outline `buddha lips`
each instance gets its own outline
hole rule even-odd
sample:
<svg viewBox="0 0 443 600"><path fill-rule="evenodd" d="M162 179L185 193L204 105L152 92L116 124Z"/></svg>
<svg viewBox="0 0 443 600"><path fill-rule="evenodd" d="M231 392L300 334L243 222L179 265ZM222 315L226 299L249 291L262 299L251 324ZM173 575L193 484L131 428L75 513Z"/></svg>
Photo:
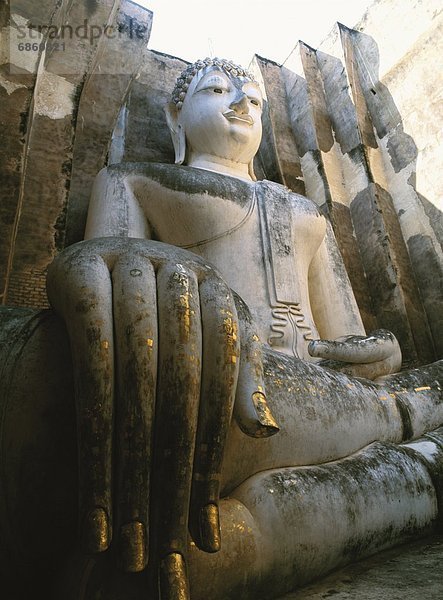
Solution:
<svg viewBox="0 0 443 600"><path fill-rule="evenodd" d="M229 110L223 113L223 114L227 120L234 120L244 122L252 126L254 123L254 119L248 114L241 114L241 115L237 113L233 110Z"/></svg>

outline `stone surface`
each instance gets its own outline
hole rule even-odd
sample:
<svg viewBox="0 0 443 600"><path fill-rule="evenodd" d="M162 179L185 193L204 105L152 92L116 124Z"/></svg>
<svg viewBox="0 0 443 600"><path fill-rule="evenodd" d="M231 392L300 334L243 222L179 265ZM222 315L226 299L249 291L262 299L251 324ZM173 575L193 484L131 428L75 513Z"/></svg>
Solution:
<svg viewBox="0 0 443 600"><path fill-rule="evenodd" d="M432 334L436 356L440 356L441 330L441 239L443 223L438 205L440 168L436 167L439 125L435 95L440 86L430 84L439 73L432 68L434 52L438 51L432 40L439 36L441 13L433 0L408 5L407 28L392 36L387 26L398 12L398 0L385 0L374 3L357 28L348 47L357 44L360 55L366 57L355 71L350 88L338 26L317 51L301 42L283 68L260 57L262 72L261 80L268 97L266 101L265 138L269 140L267 176L282 182L281 170L296 174L291 185L301 191L299 161L307 195L317 203L332 221L366 328L372 329L382 325L375 316L371 294L355 243L356 237L348 207L355 195L366 188L371 177L390 194L408 250L417 287L408 291L409 317L420 320L424 311ZM39 133L36 119L35 154L47 157L38 147L48 145L48 135L58 157L69 149L63 169L67 172L40 186L39 203L49 207L38 218L38 235L33 219L28 218L27 199L29 195L29 214L37 214L29 190L20 183L32 169L34 152L30 152L29 165L20 167L26 149L24 134L17 133L24 125L32 96L32 74L18 73L6 77L3 92L10 105L8 121L13 125L3 161L6 201L2 203L4 233L2 239L5 291L10 279L12 284L10 302L36 306L45 304L44 273L49 258L67 243L80 239L85 217L85 204L94 170L92 156L99 162L106 160L103 153L108 143L106 130L111 129L117 117L119 86L114 87L114 107L109 118L97 111L97 103L89 111L86 93L83 99L83 126L95 114L94 123L100 123L100 132L82 138L82 128L75 125L63 134L47 128ZM173 152L162 107L174 78L185 65L184 61L148 50L143 55L144 66L129 88L119 134L121 159L173 162ZM25 1L14 5L27 11L37 23L59 18L52 2L47 2L37 15ZM42 93L35 96L38 115L55 115ZM411 363L417 353L425 358L421 335L413 351L408 341L403 350ZM74 61L66 56L61 60L53 52L50 69L57 71L56 61L71 68ZM82 56L75 68L92 57L90 49L72 50L72 56ZM77 141L71 178L70 146L64 137L65 133ZM331 125L335 142L327 153L321 150L316 140L331 139ZM45 73L42 79L43 89L55 89L55 78ZM404 272L397 284L400 288L410 286L411 276ZM292 142L286 121L285 95L294 137ZM127 57L135 74L136 51ZM60 183L64 178L71 183L71 195ZM260 179L266 175L258 161L255 169ZM63 82L55 98L68 94ZM68 107L66 97L57 110ZM369 150L365 156L362 135ZM31 77L29 85L19 77ZM37 244L49 251L35 250ZM79 103L79 89L73 104ZM425 84L427 93L418 94ZM71 17L81 19L80 12ZM430 166L425 177L425 164ZM427 265L432 264L432 277ZM4 290L3 303L8 300Z"/></svg>
<svg viewBox="0 0 443 600"><path fill-rule="evenodd" d="M59 248L83 239L87 210L93 181L98 171L105 165L118 115L135 78L139 73L145 62L146 46L149 39L152 23L152 13L127 0L123 0L115 17L115 26L121 35L114 38L104 38L101 42L100 50L89 70L80 98L76 120L78 124L75 132L69 193L66 222L61 230L66 230L66 240L60 240Z"/></svg>
<svg viewBox="0 0 443 600"><path fill-rule="evenodd" d="M24 168L27 143L28 119L36 78L36 66L41 53L40 49L34 53L17 52L15 57L8 57L9 61L1 65L0 83L2 143L0 151L1 186L0 219L2 234L0 238L0 275L1 301L4 305L7 301L7 289L14 253L15 242L22 204L24 200L20 185L22 173ZM38 22L47 23L54 9L54 2L49 0L40 4L38 11L33 11L32 3L15 3L15 10L11 21L10 8L5 2L0 8L0 23L2 30L2 44L8 44L8 36L11 45L15 46L13 39L19 36L18 27L30 16ZM42 302L42 293L32 285L24 293L28 298L31 305L36 306ZM28 64L19 64L15 70L12 63L13 58L19 59L23 55L30 59ZM8 35L8 26L12 31Z"/></svg>
<svg viewBox="0 0 443 600"><path fill-rule="evenodd" d="M439 108L438 92L440 88L439 79L440 74L435 65L441 52L442 7L438 0L412 1L405 5L399 0L380 0L372 4L355 29L364 33L375 41L376 60L378 64L378 75L382 86L377 86L377 94L389 92L390 97L400 115L405 133L411 136L419 153L419 157L414 168L417 174L417 182L413 187L424 198L441 212L442 208L442 180L439 157L441 145L441 112ZM396 22L399 9L403 11L402 27L392 27L388 33L387 24ZM414 225L410 210L408 215L402 215L406 220L411 219L411 227Z"/></svg>
<svg viewBox="0 0 443 600"><path fill-rule="evenodd" d="M75 473L77 469L75 434L75 414L72 392L72 373L63 366L72 361L63 323L51 312L0 307L0 407L2 426L0 437L1 477L0 512L0 546L2 594L10 600L27 598L38 595L37 589L48 595L48 581L62 566L67 549L71 547L76 534L77 512ZM41 377L42 373L47 373L48 377Z"/></svg>
<svg viewBox="0 0 443 600"><path fill-rule="evenodd" d="M19 143L20 147L7 146L4 166L12 172L7 177L15 185L7 187L8 201L2 204L5 214L4 261L5 269L3 303L27 306L46 306L45 277L47 265L67 241L82 239L86 208L92 179L104 163L116 119L130 82L138 71L141 60L141 51L149 37L152 14L130 2L102 2L91 4L46 2L33 25L43 24L46 37L41 36L47 47L44 62L37 71L38 60L28 67L30 73L23 75L16 65L10 79L16 85L11 96L11 111L21 112L22 139L16 131L14 144ZM48 36L51 27L84 24L85 18L89 32L100 30L101 34L85 41L80 35L63 35L63 47L57 48ZM33 23L35 15L30 2L14 3L23 10L22 17ZM71 208L71 231L66 232L68 203ZM16 103L25 90L24 76L30 91L24 100ZM111 36L104 34L104 27L115 28ZM16 53L19 58L33 53Z"/></svg>
<svg viewBox="0 0 443 600"><path fill-rule="evenodd" d="M256 160L260 166L261 179L266 179L282 183L297 193L305 194L305 188L299 159L295 141L290 122L285 88L280 66L274 63L256 55L250 67L260 82L265 93L263 116L263 137Z"/></svg>
<svg viewBox="0 0 443 600"><path fill-rule="evenodd" d="M433 268L433 290L425 291L430 283L421 265L425 256L415 249L411 252L405 223L409 218L423 224L423 204L416 204L417 194L404 179L416 158L416 150L411 137L405 134L399 112L385 86L378 81L378 54L376 42L367 35L338 24L318 52L300 41L284 66L287 82L295 76L288 75L288 68L306 79L306 98L300 100L309 106L316 138L315 152L301 152L301 162L307 190L324 205L334 227L365 325L374 327L374 323L394 330L401 341L406 365L433 360L439 353L439 303L428 300L436 289L441 290L439 267L441 260L428 224L426 237L422 226L420 244ZM383 198L392 197L377 219L377 231L370 234L364 214L374 202L361 200L373 196L372 181L378 185ZM374 284L374 272L386 273L387 263L394 283L395 293L388 298L384 295L384 312L379 311L381 297ZM296 137L301 112L296 102L292 119ZM370 236L384 239L379 249L368 242ZM302 92L304 86L299 84L292 90L287 87L288 96ZM433 211L437 223L441 217ZM402 201L408 208L400 209ZM424 25L418 23L417 32ZM386 252L382 261L383 247Z"/></svg>
<svg viewBox="0 0 443 600"><path fill-rule="evenodd" d="M176 80L179 75L189 64L181 59L146 49L139 76L134 81L130 89L126 105L128 111L125 128L124 137L125 141L122 159L123 162L151 162L174 163L174 151L165 116L164 108L169 99Z"/></svg>
<svg viewBox="0 0 443 600"><path fill-rule="evenodd" d="M10 401L1 405L3 423L2 447L13 460L2 473L2 500L7 495L9 508L19 514L14 519L9 512L0 513L2 576L16 577L28 590L19 600L29 597L29 591L48 587L38 579L59 564L53 560L45 561L56 548L61 556L66 545L72 548L75 522L75 462L73 416L72 376L66 332L61 322L50 313L2 308L0 312L3 339L2 350L7 359L2 361L2 397ZM242 494L252 486L261 487L263 496L260 510L266 510L264 524L272 530L278 552L291 552L295 546L299 567L285 575L297 586L352 557L360 556L410 535L419 520L417 511L410 520L404 515L412 508L407 498L414 498L416 511L429 510L433 516L443 496L442 461L442 430L425 435L421 440L397 448L389 444L376 444L346 460L302 469L282 469L265 472L242 486ZM246 567L257 560L257 547L269 553L269 545L253 542L250 535L258 536L257 521L234 500L237 496L234 491L221 505L227 553L212 555L197 553L190 568L196 571L195 597L207 598L208 580L201 578L208 560L215 581L224 580L221 598L237 598L254 590L253 599L260 597L261 575L253 575L244 593L240 591ZM325 378L313 366L310 375L300 363L294 370L291 387L299 387L300 412L307 419L295 436L306 435L306 439L296 451L301 460L313 460L298 453L319 451L322 438L329 437L323 423L332 421L330 412L344 396L339 373ZM123 590L137 598L139 593L147 593L142 580L121 578L110 561L80 558L71 582L63 591L64 599L78 598L79 588L88 582L86 599L100 593L111 600ZM355 390L349 389L347 401L341 411L342 434L335 433L329 438L347 444L346 432L357 433L358 412L354 399ZM268 357L266 384L271 397L283 396L281 358ZM288 510L297 510L295 536L288 527L288 520L278 531L275 519L280 511L270 509L283 501ZM360 421L370 440L373 435L367 426L370 419L380 420L380 411L374 402ZM386 435L391 435L396 412L393 403L390 412L384 399ZM383 532L383 522L392 516L398 525L404 517L408 524L396 531ZM422 414L427 391L416 392L416 414ZM249 528L247 537L237 537L241 514ZM284 432L292 431L292 424L277 411ZM257 457L257 445L267 440L251 440L251 457ZM403 397L406 382L398 375L398 396ZM281 578L273 582L271 573L269 583L276 593L281 587ZM40 497L25 510L26 503L37 489ZM11 553L10 523L19 521L21 527L15 526ZM317 442L313 433L316 420L322 421ZM318 528L301 527L304 520L322 525ZM43 377L42 361L54 367ZM316 562L307 550L318 545ZM239 554L246 553L244 566L239 570ZM343 424L344 415L357 418L353 423ZM49 524L55 517L60 525L54 531ZM429 416L437 420L436 410L429 406ZM318 387L318 397L311 395L314 381ZM32 398L26 391L31 380L34 392ZM286 496L294 494L296 499L291 505ZM418 425L427 429L433 424L429 421ZM332 537L325 536L330 527L336 532ZM58 498L56 513L51 498ZM58 436L51 435L52 427L57 427ZM266 485L266 477L272 477L272 485ZM234 465L240 458L238 451L234 456ZM375 521L382 527L375 533ZM267 447L264 456L274 453ZM71 468L62 469L60 461ZM335 388L338 396L330 399ZM251 504L251 514L258 509ZM227 582L232 592L226 593ZM227 578L226 569L233 571ZM277 459L286 462L281 454Z"/></svg>
<svg viewBox="0 0 443 600"><path fill-rule="evenodd" d="M365 327L369 330L374 329L377 323L373 310L370 291L360 253L350 211L350 205L354 197L363 189L368 186L368 178L364 156L361 150L354 108L347 93L346 74L340 61L330 56L322 55L300 41L287 63L289 68L293 68L306 79L307 99L312 115L316 139L317 154L323 175L309 169L304 170L306 182L315 178L319 180L323 178L327 193L323 209L330 219L348 272ZM295 114L292 121L298 122ZM308 189L315 186L307 183ZM346 133L342 131L345 127Z"/></svg>
<svg viewBox="0 0 443 600"><path fill-rule="evenodd" d="M137 531L153 531L159 542L160 571L167 556L188 557L193 598L254 597L282 593L338 566L396 543L413 534L433 528L438 517L439 478L436 474L442 461L441 432L435 432L433 460L422 454L423 445L402 447L392 445L435 429L442 421L439 364L384 378L378 385L367 381L397 371L401 362L398 342L383 329L367 337L330 226L313 202L272 181L255 182L251 163L260 143L262 98L258 84L239 67L207 59L185 69L165 110L174 145L176 165L125 163L101 169L93 188L84 243L67 248L51 265L47 287L54 307L65 320L72 346L80 447L80 513L87 514L88 506L100 506L107 519L89 533L89 548L104 552L109 544L113 507L117 505L117 522L125 522L137 513ZM128 571L141 571L145 565L147 533L130 535L138 555L126 557L121 534L117 541ZM110 576L98 582L92 564L90 594L113 596L123 578L107 560ZM161 595L174 586L187 587L185 572L175 569ZM128 459L113 466L112 438ZM112 471L121 483L115 496L109 491ZM234 417L229 428L229 405L235 396ZM208 409L208 381L216 399ZM153 459L145 441L156 439ZM319 357L331 361L321 366L308 364ZM110 373L117 373L117 390L112 389ZM206 520L207 506L212 505L213 521ZM88 458L91 443L95 447L94 463ZM219 549L219 526L223 533L223 549ZM187 514L192 543L188 549ZM219 450L226 444L225 458Z"/></svg>
<svg viewBox="0 0 443 600"><path fill-rule="evenodd" d="M66 23L83 23L86 18L90 26L100 26L112 22L118 3L103 1L93 5L65 2L46 5L46 15L41 13L41 19L47 18L42 42L47 43L47 52L41 55L41 60L28 67L36 78L30 113L23 114L23 122L26 126L27 135L23 153L24 159L20 170L19 197L15 214L15 224L9 249L8 268L6 275L4 303L28 306L44 306L47 302L44 287L46 268L62 244L60 237L64 237L64 216L71 173L72 149L78 100L85 78L99 44L97 38L86 44L83 39L76 35L65 38L63 49L54 44L50 37L48 25L61 26ZM33 11L29 12L29 3L20 3L25 19L32 19ZM18 56L30 56L33 52L24 52Z"/></svg>
<svg viewBox="0 0 443 600"><path fill-rule="evenodd" d="M441 362L397 374L401 356L395 336L381 329L366 337L363 323L393 327L403 345L406 365L433 361L441 319L439 311L439 227L428 222L438 209L426 207L414 188L417 149L385 85L379 81L377 47L370 35L339 25L329 55L299 42L293 71L256 56L255 67L262 90L240 67L208 61L188 69L164 115L160 112L167 86L184 61L142 50L139 39L120 65L125 72L113 83L98 73L116 65L126 43L72 43L64 55L46 52L36 78L26 140L5 146L15 161L26 156L20 181L9 171L8 190L20 184L20 195L13 198L7 233L13 239L5 273L10 299L27 304L23 284L33 279L41 293L47 262L61 250L49 269L48 292L68 331L53 313L1 310L1 455L11 459L1 472L0 523L0 566L6 579L20 581L29 591L35 572L42 590L61 566L66 543L70 549L63 597L79 599L157 596L168 597L174 587L186 588L185 560L189 567L192 599L266 598L300 586L342 565L442 526L443 468ZM56 4L53 23L63 24L66 19L125 24L118 15L149 24L151 15L127 2L103 2ZM95 180L84 242L62 248L82 235L89 186L100 165L127 160L133 151L151 163L125 162L102 169ZM31 97L21 81L8 78L2 87L9 95L22 92L18 109L24 113ZM262 160L252 163L260 142L260 114L265 107L265 138ZM81 548L72 548L77 492ZM151 124L144 147L136 138L139 123ZM287 188L299 188L301 174L314 202ZM166 122L171 131L177 166L151 161L173 162L172 146L164 136ZM340 247L360 301L360 312L340 254ZM141 84L136 78L141 59L149 57ZM54 146L43 162L45 143L55 131ZM275 181L254 181L254 166ZM423 33L437 20L426 11ZM110 85L109 112L100 109ZM74 445L76 435L79 461L77 487ZM39 196L51 210L36 211ZM41 562L32 560L41 539ZM10 109L15 132L18 114ZM66 231L66 206L72 223ZM41 239L47 244L31 254Z"/></svg>
<svg viewBox="0 0 443 600"><path fill-rule="evenodd" d="M326 223L312 203L300 196L289 194L283 187L264 182L255 184L228 179L200 171L157 164L145 165L126 163L102 172L96 184L88 218L87 237L123 234L138 237L150 236L154 231L156 239L190 249L211 261L225 276L230 286L240 294L252 309L262 340L274 336L276 347L290 354L297 352L308 359L307 342L319 335L332 339L348 333L364 333L348 280L332 238L325 236ZM143 194L138 201L126 191L138 183L143 184ZM261 226L272 232L272 247L260 233ZM311 263L310 283L313 296L309 304L307 272ZM297 275L291 271L294 260L303 266ZM263 272L263 255L268 256L269 272ZM292 312L302 328L289 315L287 306L293 306ZM250 252L244 253L247 244Z"/></svg>
<svg viewBox="0 0 443 600"><path fill-rule="evenodd" d="M443 558L443 540L440 534L423 539L415 540L391 550L386 551L340 570L317 582L279 598L279 600L323 600L327 598L342 600L402 600L406 597L410 600L421 600L425 597L431 600L440 600L443 594L443 579L441 573L441 562Z"/></svg>
<svg viewBox="0 0 443 600"><path fill-rule="evenodd" d="M414 278L404 240L399 231L399 226L389 194L376 184L371 184L367 189L357 195L351 206L351 213L360 248L360 252L372 294L374 310L379 324L395 332L399 339L403 350L405 365L413 365L422 362L431 362L435 356L426 316Z"/></svg>
<svg viewBox="0 0 443 600"><path fill-rule="evenodd" d="M385 43L392 44L392 38L376 40L371 36L371 31L378 31L382 14L400 9L400 4L393 0L385 3L375 3L373 18L369 17L363 33L340 26L340 34L346 49L348 72L352 74L352 90L363 140L367 148L368 163L373 181L385 189L391 196L403 237L408 247L409 257L414 277L418 284L426 318L429 322L436 357L440 355L441 336L439 315L442 311L439 299L431 305L425 300L433 288L443 290L443 256L440 239L441 227L431 225L417 186L418 146L410 132L418 137L415 104L421 105L423 101L412 92L420 80L426 87L433 76L428 70L432 61L429 40L433 38L438 39L442 20L441 9L433 10L434 2L413 3L411 16L408 27L408 34L405 39L415 30L416 39L406 57L393 65L386 79L394 89L401 84L403 91L401 108L396 104L394 95L384 82L383 73L384 66L380 67L380 55ZM424 255L409 243L410 238L423 237L423 246L427 246L426 258L441 267L434 271L432 287L424 274L426 269L422 264ZM425 200L438 208L439 214L434 213L437 222L442 222L438 193L431 192L430 198ZM411 70L409 60L412 55L415 83L408 86L403 75ZM429 154L434 153L434 160L440 161L434 145L439 133L433 132L430 139ZM440 189L440 175L430 175L441 171L430 166L429 177L434 178L436 190ZM435 112L434 94L430 90L428 98L430 98L429 115ZM440 117L436 115L437 122L432 116L432 123L437 123ZM420 341L416 350L420 352Z"/></svg>

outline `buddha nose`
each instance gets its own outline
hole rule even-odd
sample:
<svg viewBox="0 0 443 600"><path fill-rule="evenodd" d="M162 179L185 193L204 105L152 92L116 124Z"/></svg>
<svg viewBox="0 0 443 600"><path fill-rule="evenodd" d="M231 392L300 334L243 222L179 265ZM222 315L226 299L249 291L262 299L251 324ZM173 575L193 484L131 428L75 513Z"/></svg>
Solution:
<svg viewBox="0 0 443 600"><path fill-rule="evenodd" d="M246 94L242 91L238 91L236 96L230 105L230 108L236 112L241 113L249 113L249 106Z"/></svg>

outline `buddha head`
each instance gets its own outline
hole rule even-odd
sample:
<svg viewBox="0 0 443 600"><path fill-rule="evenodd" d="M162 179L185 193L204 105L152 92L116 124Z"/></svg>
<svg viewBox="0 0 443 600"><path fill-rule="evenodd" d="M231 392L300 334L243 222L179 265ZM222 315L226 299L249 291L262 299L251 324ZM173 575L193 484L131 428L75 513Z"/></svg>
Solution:
<svg viewBox="0 0 443 600"><path fill-rule="evenodd" d="M263 101L261 91L253 76L241 67L222 59L207 59L191 64L179 77L172 95L172 99L165 108L167 122L173 139L176 164L184 164L237 175L246 179L255 179L253 171L253 159L259 147L262 133L261 117Z"/></svg>

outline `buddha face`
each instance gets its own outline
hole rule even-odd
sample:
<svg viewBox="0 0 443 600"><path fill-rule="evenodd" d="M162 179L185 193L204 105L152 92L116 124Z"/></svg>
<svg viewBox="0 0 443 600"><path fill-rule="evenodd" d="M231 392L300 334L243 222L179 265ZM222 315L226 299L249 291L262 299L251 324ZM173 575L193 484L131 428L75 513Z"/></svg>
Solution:
<svg viewBox="0 0 443 600"><path fill-rule="evenodd" d="M187 164L194 166L219 163L237 165L249 172L250 178L254 179L252 163L261 141L262 129L261 119L263 100L259 86L242 72L228 73L218 65L210 65L199 70L188 84L186 93L181 93L178 105L171 102L166 108L166 115L173 139L176 152L176 163L181 164L186 159Z"/></svg>
<svg viewBox="0 0 443 600"><path fill-rule="evenodd" d="M191 82L178 117L178 122L184 129L189 153L204 154L247 164L252 160L258 149L261 139L262 131L261 118L263 101L261 93L257 84L244 77L233 77L216 67L210 67L198 73Z"/></svg>

